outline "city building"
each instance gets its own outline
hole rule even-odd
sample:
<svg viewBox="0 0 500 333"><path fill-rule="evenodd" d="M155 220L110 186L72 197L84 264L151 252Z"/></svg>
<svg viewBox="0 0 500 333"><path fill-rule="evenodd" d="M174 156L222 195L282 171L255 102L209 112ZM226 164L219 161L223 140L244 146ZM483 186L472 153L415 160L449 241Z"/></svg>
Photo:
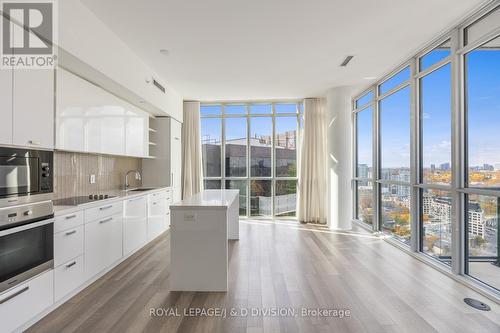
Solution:
<svg viewBox="0 0 500 333"><path fill-rule="evenodd" d="M485 233L485 227L484 212L478 202L470 202L468 212L469 223L469 227L468 232L473 235L484 237Z"/></svg>

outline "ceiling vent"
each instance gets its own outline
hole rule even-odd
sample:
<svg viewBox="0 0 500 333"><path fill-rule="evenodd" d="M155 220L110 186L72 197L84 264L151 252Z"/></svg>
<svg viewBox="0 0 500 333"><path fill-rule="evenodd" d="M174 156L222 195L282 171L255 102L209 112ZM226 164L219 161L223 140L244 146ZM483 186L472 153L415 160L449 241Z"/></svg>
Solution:
<svg viewBox="0 0 500 333"><path fill-rule="evenodd" d="M342 67L346 67L353 58L355 56L350 55L346 57L340 65Z"/></svg>
<svg viewBox="0 0 500 333"><path fill-rule="evenodd" d="M153 79L153 85L159 89L161 91L163 92L161 93L166 93L166 90L164 86L157 81L158 80Z"/></svg>

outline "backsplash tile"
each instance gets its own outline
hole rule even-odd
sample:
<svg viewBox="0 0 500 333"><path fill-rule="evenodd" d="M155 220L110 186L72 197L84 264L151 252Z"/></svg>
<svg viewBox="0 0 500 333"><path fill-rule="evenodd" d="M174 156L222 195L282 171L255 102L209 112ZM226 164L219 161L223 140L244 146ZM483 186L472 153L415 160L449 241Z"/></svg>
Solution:
<svg viewBox="0 0 500 333"><path fill-rule="evenodd" d="M124 177L127 171L132 170L141 170L141 159L139 158L110 156L106 155L91 154L67 152L56 151L54 154L54 199L93 194L105 194L108 192L124 188ZM131 186L136 187L141 186L141 182L136 180L134 176L130 174L129 181ZM96 174L96 184L90 184L90 174Z"/></svg>

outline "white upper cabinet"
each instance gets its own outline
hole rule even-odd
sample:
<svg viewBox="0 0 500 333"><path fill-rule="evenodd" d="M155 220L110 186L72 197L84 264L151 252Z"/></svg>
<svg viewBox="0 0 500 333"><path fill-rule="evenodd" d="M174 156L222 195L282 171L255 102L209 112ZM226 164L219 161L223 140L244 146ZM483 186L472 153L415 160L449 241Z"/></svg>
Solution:
<svg viewBox="0 0 500 333"><path fill-rule="evenodd" d="M57 71L56 132L56 148L64 150L111 154L129 156L144 157L149 155L148 145L149 133L149 115L145 112L126 102L95 85L59 67Z"/></svg>
<svg viewBox="0 0 500 333"><path fill-rule="evenodd" d="M52 149L54 145L54 70L44 69L15 69L13 77L13 144L21 146Z"/></svg>
<svg viewBox="0 0 500 333"><path fill-rule="evenodd" d="M0 70L0 90L1 94L0 103L0 144L12 144L12 81L12 70Z"/></svg>
<svg viewBox="0 0 500 333"><path fill-rule="evenodd" d="M28 147L52 149L54 144L54 70L48 69L16 69L12 70L2 69L0 72L0 114L1 118L0 129L0 144Z"/></svg>
<svg viewBox="0 0 500 333"><path fill-rule="evenodd" d="M59 2L59 47L85 64L127 90L125 94L114 92L138 106L139 100L145 101L157 111L163 111L165 116L169 115L182 122L182 98L172 87L168 85L138 56L81 1L77 0L65 0ZM58 62L66 68L70 69L73 64L71 60L66 58L62 51ZM165 92L160 91L152 82L154 78L165 88ZM110 87L106 87L108 91L113 91Z"/></svg>
<svg viewBox="0 0 500 333"><path fill-rule="evenodd" d="M126 154L129 156L149 156L149 117L139 110L128 110L126 114L126 131Z"/></svg>

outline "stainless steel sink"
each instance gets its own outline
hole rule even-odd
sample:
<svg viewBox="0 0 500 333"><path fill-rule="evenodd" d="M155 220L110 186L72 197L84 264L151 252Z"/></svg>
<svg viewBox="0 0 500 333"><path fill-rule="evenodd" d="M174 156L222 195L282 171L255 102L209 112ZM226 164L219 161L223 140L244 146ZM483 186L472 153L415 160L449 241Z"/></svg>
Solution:
<svg viewBox="0 0 500 333"><path fill-rule="evenodd" d="M129 192L140 192L154 190L157 188L135 188L137 189L126 190Z"/></svg>

